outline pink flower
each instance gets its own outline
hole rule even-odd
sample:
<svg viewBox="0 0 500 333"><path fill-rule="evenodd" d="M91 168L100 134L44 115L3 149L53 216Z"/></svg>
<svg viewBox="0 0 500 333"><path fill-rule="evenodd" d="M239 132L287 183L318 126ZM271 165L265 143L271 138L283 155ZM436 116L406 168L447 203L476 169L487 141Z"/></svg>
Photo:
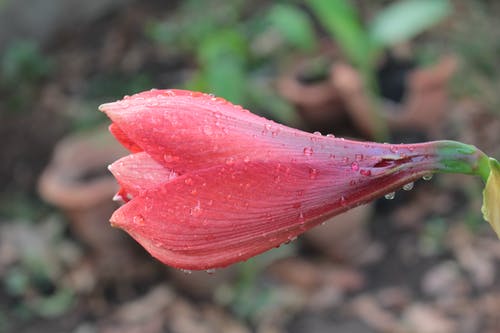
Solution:
<svg viewBox="0 0 500 333"><path fill-rule="evenodd" d="M133 153L111 164L110 169L122 187L119 194L127 202L112 215L111 224L125 230L154 256L165 264L184 269L208 269L225 266L244 260L294 239L303 232L340 213L396 190L432 172L454 172L458 165L473 173L477 167L477 151L466 145L450 141L440 141L418 144L396 145L360 142L307 133L272 122L219 98L207 94L178 90L151 90L100 107L113 121L109 131Z"/></svg>

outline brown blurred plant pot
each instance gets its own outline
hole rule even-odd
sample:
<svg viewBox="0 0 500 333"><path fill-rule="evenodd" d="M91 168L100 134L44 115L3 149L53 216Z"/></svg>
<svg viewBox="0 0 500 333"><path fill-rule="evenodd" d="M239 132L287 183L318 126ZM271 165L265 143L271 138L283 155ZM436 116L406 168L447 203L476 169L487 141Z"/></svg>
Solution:
<svg viewBox="0 0 500 333"><path fill-rule="evenodd" d="M322 253L332 260L336 262L348 264L362 264L370 262L378 257L380 250L371 240L367 230L367 223L372 215L374 207L373 203L369 203L352 209L329 220L321 226L312 229L304 234L304 238L308 245Z"/></svg>
<svg viewBox="0 0 500 333"><path fill-rule="evenodd" d="M439 132L441 122L446 114L448 99L447 85L457 66L457 60L452 56L444 56L437 63L430 67L413 69L403 74L405 78L403 84L404 95L401 102L382 103L379 111L374 110L374 102L369 93L365 88L360 73L350 65L341 62L337 62L331 65L328 77L323 80L312 83L301 82L299 73L303 70L300 65L293 68L278 80L277 89L282 96L295 105L307 127L317 130L327 131L339 135L345 135L344 127L347 119L351 121L348 136L359 136L368 139L374 139L377 132L373 118L373 112L380 112L379 116L386 122L390 132L398 132L406 129L419 130L432 135Z"/></svg>
<svg viewBox="0 0 500 333"><path fill-rule="evenodd" d="M127 154L126 150L119 145L104 127L92 131L70 136L62 140L56 145L51 162L42 173L39 180L39 192L43 199L61 209L69 219L72 232L86 244L90 247L97 262L99 274L106 276L124 275L131 274L135 276L140 270L137 265L137 245L122 231L111 227L108 221L114 210L118 208L117 204L111 200L118 188L117 184L107 169L108 165L117 159Z"/></svg>
<svg viewBox="0 0 500 333"><path fill-rule="evenodd" d="M342 108L342 102L340 97L332 87L328 78L321 78L313 80L307 80L301 79L302 73L307 70L302 62L295 64L291 70L278 79L277 84L277 88L281 96L293 104L297 109L306 127L318 130L324 130L325 125L337 123L343 121L344 113L337 111Z"/></svg>

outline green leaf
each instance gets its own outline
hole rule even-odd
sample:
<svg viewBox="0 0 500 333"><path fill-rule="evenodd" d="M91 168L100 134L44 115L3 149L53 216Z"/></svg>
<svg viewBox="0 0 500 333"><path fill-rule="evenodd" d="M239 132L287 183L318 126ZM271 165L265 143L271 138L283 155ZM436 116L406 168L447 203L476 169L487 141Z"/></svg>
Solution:
<svg viewBox="0 0 500 333"><path fill-rule="evenodd" d="M201 81L206 83L208 91L238 104L244 104L245 100L246 74L247 57L248 57L246 42L243 36L236 31L230 30L220 31L220 32L204 41L198 50L198 54L201 65Z"/></svg>
<svg viewBox="0 0 500 333"><path fill-rule="evenodd" d="M451 12L451 6L448 0L403 0L395 3L389 6L379 13L373 20L369 30L371 38L376 42L384 46L389 46L403 41L408 40L439 22Z"/></svg>
<svg viewBox="0 0 500 333"><path fill-rule="evenodd" d="M288 42L292 45L298 48L306 51L310 51L314 49L316 45L316 40L311 20L306 14L306 13L291 5L281 4L277 4L272 7L268 15L268 19L272 27L276 29L284 38Z"/></svg>
<svg viewBox="0 0 500 333"><path fill-rule="evenodd" d="M307 0L308 3L319 20L328 32L340 46L345 54L354 65L363 68L369 68L373 65L375 53L375 48L368 34L362 25L355 8L346 0Z"/></svg>
<svg viewBox="0 0 500 333"><path fill-rule="evenodd" d="M490 172L489 176L487 180L486 185L483 192L483 205L481 209L485 220L489 222L499 238L500 238L500 164L496 159L490 158L489 160Z"/></svg>

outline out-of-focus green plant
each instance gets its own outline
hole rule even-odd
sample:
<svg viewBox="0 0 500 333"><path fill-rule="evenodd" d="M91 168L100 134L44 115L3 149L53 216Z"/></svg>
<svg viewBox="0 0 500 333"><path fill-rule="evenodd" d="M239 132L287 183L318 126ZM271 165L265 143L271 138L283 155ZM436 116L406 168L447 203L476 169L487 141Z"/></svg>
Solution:
<svg viewBox="0 0 500 333"><path fill-rule="evenodd" d="M316 38L312 22L305 12L292 5L278 3L271 8L267 16L267 22L271 28L276 30L289 43L298 49L306 51L313 51L317 46Z"/></svg>
<svg viewBox="0 0 500 333"><path fill-rule="evenodd" d="M314 13L330 35L339 45L350 62L359 69L365 75L365 79L372 80L377 60L385 49L399 43L409 40L440 21L451 12L451 6L448 0L401 0L386 7L376 14L369 24L363 25L356 9L349 0L309 0L307 1Z"/></svg>
<svg viewBox="0 0 500 333"><path fill-rule="evenodd" d="M31 41L17 41L10 45L3 54L0 60L0 91L3 91L7 97L8 110L16 111L21 109L26 106L27 101L30 101L40 81L49 75L53 66L51 60L40 52L38 45Z"/></svg>
<svg viewBox="0 0 500 333"><path fill-rule="evenodd" d="M185 84L184 88L212 93L237 103L255 107L266 105L265 109L270 112L269 116L285 123L293 123L295 117L292 107L271 91L270 84L274 69L282 56L292 49L299 52L312 52L318 45L311 20L304 11L295 6L285 3L277 3L268 8L264 8L253 15L245 15L245 1L229 2L214 0L207 3L199 0L191 0L182 3L176 15L161 22L150 22L146 27L146 34L153 40L163 45L172 52L194 54L194 59L198 65L191 77ZM204 10L200 11L201 6Z"/></svg>
<svg viewBox="0 0 500 333"><path fill-rule="evenodd" d="M387 135L386 125L382 121L377 111L377 101L378 89L376 77L376 67L381 56L386 48L408 40L427 29L441 20L451 12L451 6L448 0L403 0L393 3L378 12L369 24L365 25L361 21L359 13L349 0L307 0L308 4L328 33L338 44L347 58L360 72L367 88L371 93L374 107L372 117L375 124L377 139L384 139Z"/></svg>

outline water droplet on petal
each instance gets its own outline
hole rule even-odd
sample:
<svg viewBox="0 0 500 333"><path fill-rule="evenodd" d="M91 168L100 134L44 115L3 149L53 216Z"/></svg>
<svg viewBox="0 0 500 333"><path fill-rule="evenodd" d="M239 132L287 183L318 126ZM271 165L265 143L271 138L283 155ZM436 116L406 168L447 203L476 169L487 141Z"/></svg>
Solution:
<svg viewBox="0 0 500 333"><path fill-rule="evenodd" d="M208 125L205 125L203 128L203 130L204 134L208 135L212 135L213 133L212 127Z"/></svg>
<svg viewBox="0 0 500 333"><path fill-rule="evenodd" d="M184 269L180 269L181 272L187 275L191 274L193 272L190 270Z"/></svg>
<svg viewBox="0 0 500 333"><path fill-rule="evenodd" d="M226 164L226 165L230 166L234 164L235 163L235 159L232 157L228 157L225 162Z"/></svg>
<svg viewBox="0 0 500 333"><path fill-rule="evenodd" d="M345 196L341 196L340 202L341 206L346 206L347 204L347 198L346 200Z"/></svg>
<svg viewBox="0 0 500 333"><path fill-rule="evenodd" d="M406 183L403 187L403 190L408 191L412 190L414 186L414 184L415 183L411 182L407 184Z"/></svg>
<svg viewBox="0 0 500 333"><path fill-rule="evenodd" d="M358 162L352 162L351 165L351 170L353 171L357 171L359 170L359 166Z"/></svg>
<svg viewBox="0 0 500 333"><path fill-rule="evenodd" d="M194 217L199 217L202 212L200 201L198 201L196 205L190 209L190 215Z"/></svg>
<svg viewBox="0 0 500 333"><path fill-rule="evenodd" d="M208 96L213 98L214 96L215 98L215 94L211 93L209 93Z"/></svg>
<svg viewBox="0 0 500 333"><path fill-rule="evenodd" d="M208 269L207 268L206 273L211 274L213 274L217 271L214 269Z"/></svg>
<svg viewBox="0 0 500 333"><path fill-rule="evenodd" d="M305 147L303 150L304 155L309 156L313 155L313 149L310 147Z"/></svg>
<svg viewBox="0 0 500 333"><path fill-rule="evenodd" d="M314 132L313 133L313 134L318 136L322 136L321 132L317 131L316 131Z"/></svg>
<svg viewBox="0 0 500 333"><path fill-rule="evenodd" d="M425 181L428 181L432 179L433 175L431 174L426 174L428 175L425 175L421 178Z"/></svg>
<svg viewBox="0 0 500 333"><path fill-rule="evenodd" d="M189 177L185 179L184 182L184 183L188 185L192 185L193 183L193 182L192 178L189 178Z"/></svg>
<svg viewBox="0 0 500 333"><path fill-rule="evenodd" d="M249 156L245 156L243 160L245 163L251 162L250 161L250 157Z"/></svg>
<svg viewBox="0 0 500 333"><path fill-rule="evenodd" d="M386 198L384 199L391 200L395 198L395 192L390 192L391 193L387 193L384 197Z"/></svg>
<svg viewBox="0 0 500 333"><path fill-rule="evenodd" d="M361 162L364 158L363 154L356 154L355 156L355 160L359 162Z"/></svg>
<svg viewBox="0 0 500 333"><path fill-rule="evenodd" d="M309 176L311 180L312 180L316 179L318 174L318 170L313 168L310 168L309 172Z"/></svg>
<svg viewBox="0 0 500 333"><path fill-rule="evenodd" d="M141 215L137 215L133 217L133 223L140 225L143 225L145 222L145 220L143 216Z"/></svg>
<svg viewBox="0 0 500 333"><path fill-rule="evenodd" d="M330 138L334 138L336 137L332 134L327 134L326 136Z"/></svg>
<svg viewBox="0 0 500 333"><path fill-rule="evenodd" d="M360 174L364 176L371 176L371 170L366 169L362 169L361 171L360 169Z"/></svg>

